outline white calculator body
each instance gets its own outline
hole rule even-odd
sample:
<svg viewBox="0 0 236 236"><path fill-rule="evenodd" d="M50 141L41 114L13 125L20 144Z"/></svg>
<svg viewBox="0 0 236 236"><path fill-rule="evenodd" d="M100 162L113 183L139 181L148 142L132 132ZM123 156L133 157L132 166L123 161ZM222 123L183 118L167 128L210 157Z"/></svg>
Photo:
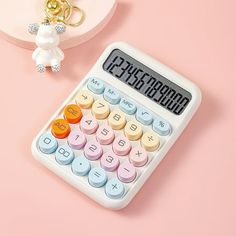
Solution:
<svg viewBox="0 0 236 236"><path fill-rule="evenodd" d="M154 59L125 43L119 42L108 46L95 65L65 101L35 138L32 144L32 152L36 159L67 182L106 208L115 209L124 208L130 202L153 172L189 122L199 106L201 101L201 93L196 85Z"/></svg>

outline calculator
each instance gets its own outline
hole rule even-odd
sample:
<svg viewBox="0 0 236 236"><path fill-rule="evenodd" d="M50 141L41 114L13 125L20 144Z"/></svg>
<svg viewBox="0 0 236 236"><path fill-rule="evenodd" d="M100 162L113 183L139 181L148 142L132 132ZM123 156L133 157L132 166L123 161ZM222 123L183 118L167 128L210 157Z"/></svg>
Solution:
<svg viewBox="0 0 236 236"><path fill-rule="evenodd" d="M193 83L159 62L124 42L117 42L108 46L90 71L65 101L35 138L32 144L32 152L34 157L54 173L104 207L116 210L127 206L153 172L185 128L201 103L201 93L198 87Z"/></svg>

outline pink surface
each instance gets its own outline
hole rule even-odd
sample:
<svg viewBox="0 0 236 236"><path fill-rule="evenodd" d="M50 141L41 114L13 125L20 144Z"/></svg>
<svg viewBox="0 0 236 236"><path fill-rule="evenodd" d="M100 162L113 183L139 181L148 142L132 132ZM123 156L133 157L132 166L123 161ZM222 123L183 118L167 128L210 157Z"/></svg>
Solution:
<svg viewBox="0 0 236 236"><path fill-rule="evenodd" d="M4 236L99 235L132 235L141 236L146 235L177 236L236 236L236 150L235 146L236 120L236 81L235 76L236 60L235 53L236 47L235 14L236 2L232 0L194 0L190 1L180 0L167 1L163 0L135 1L121 0L113 19L99 35L82 46L66 51L66 58L63 69L60 74L55 75L48 73L43 75L35 73L34 64L31 60L31 52L14 46L0 39L1 87L0 85L1 130L0 203L0 235ZM88 71L106 46L115 40L124 40L138 47L191 79L200 86L203 92L203 102L197 114L175 145L132 203L124 210L117 212L110 211L101 207L51 173L32 158L30 147L33 138L45 123Z"/></svg>

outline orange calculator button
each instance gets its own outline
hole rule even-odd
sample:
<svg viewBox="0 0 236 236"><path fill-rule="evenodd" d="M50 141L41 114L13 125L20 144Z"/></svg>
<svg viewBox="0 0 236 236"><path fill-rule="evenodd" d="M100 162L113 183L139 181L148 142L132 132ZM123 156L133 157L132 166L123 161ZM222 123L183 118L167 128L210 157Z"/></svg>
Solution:
<svg viewBox="0 0 236 236"><path fill-rule="evenodd" d="M70 123L74 124L79 122L81 119L83 115L82 116L82 112L79 106L75 104L71 104L71 105L66 106L64 110L64 116L66 120Z"/></svg>
<svg viewBox="0 0 236 236"><path fill-rule="evenodd" d="M57 138L61 139L66 138L69 134L71 130L69 124L66 120L62 119L57 119L52 122L51 129L53 135Z"/></svg>

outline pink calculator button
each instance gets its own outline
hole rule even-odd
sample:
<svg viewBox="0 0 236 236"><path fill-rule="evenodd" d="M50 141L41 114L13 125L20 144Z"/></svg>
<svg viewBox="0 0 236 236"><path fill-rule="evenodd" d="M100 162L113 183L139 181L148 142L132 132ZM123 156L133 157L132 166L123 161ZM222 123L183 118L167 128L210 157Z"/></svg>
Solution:
<svg viewBox="0 0 236 236"><path fill-rule="evenodd" d="M71 148L75 149L79 149L83 148L86 143L86 138L84 134L79 130L74 130L69 134L68 139L68 143Z"/></svg>
<svg viewBox="0 0 236 236"><path fill-rule="evenodd" d="M123 182L127 183L131 182L135 179L136 175L136 171L134 167L130 162L127 161L123 163L123 164L119 166L118 171L118 178Z"/></svg>
<svg viewBox="0 0 236 236"><path fill-rule="evenodd" d="M95 133L98 127L98 123L96 119L91 115L87 115L82 118L80 123L81 129L85 134L91 134Z"/></svg>
<svg viewBox="0 0 236 236"><path fill-rule="evenodd" d="M94 140L89 141L85 146L84 149L85 157L86 155L87 159L92 160L96 160L100 158L102 156L103 152L101 145L96 141Z"/></svg>
<svg viewBox="0 0 236 236"><path fill-rule="evenodd" d="M116 170L119 165L119 160L115 153L114 153L111 151L104 153L101 159L101 166L107 171L112 171Z"/></svg>
<svg viewBox="0 0 236 236"><path fill-rule="evenodd" d="M131 148L131 145L129 141L126 137L122 135L123 136L116 137L113 143L113 150L115 154L122 156L124 156L128 154Z"/></svg>
<svg viewBox="0 0 236 236"><path fill-rule="evenodd" d="M131 150L130 155L130 161L134 166L139 167L143 166L147 163L148 159L148 157L146 152L143 147L137 146L139 147L135 147Z"/></svg>
<svg viewBox="0 0 236 236"><path fill-rule="evenodd" d="M97 138L100 143L100 144L105 145L109 144L113 141L115 136L114 137L114 132L111 127L107 125L102 125L104 126L99 127L97 131Z"/></svg>

